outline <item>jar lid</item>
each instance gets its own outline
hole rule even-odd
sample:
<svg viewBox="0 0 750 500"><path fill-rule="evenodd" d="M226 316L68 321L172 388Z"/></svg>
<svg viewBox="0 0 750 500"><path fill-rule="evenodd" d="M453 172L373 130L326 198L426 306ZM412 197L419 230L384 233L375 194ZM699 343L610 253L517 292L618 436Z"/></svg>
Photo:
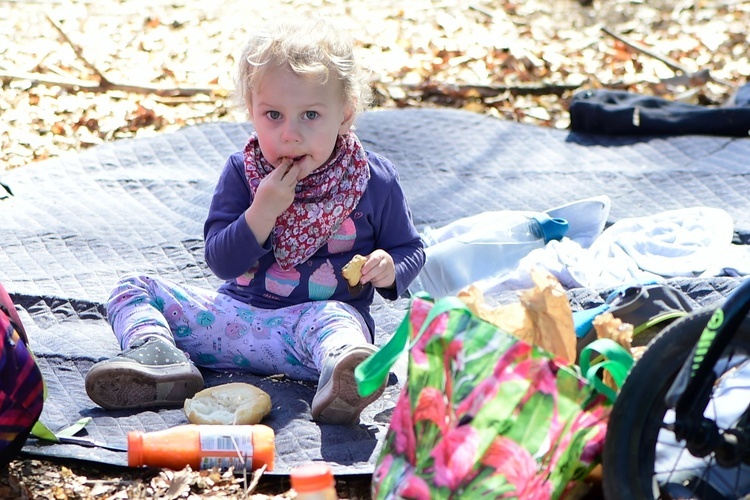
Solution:
<svg viewBox="0 0 750 500"><path fill-rule="evenodd" d="M335 483L331 467L327 463L317 462L313 462L294 468L291 473L291 484L293 489L298 492L307 492L318 491L326 488L335 487Z"/></svg>

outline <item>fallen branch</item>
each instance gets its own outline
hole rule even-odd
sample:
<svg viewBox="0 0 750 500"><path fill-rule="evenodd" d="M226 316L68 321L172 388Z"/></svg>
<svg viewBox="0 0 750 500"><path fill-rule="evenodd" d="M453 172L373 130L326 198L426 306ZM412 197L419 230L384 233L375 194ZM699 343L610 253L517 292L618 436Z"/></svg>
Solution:
<svg viewBox="0 0 750 500"><path fill-rule="evenodd" d="M114 83L106 79L100 82L95 82L71 78L65 78L53 75L16 71L0 71L0 80L27 80L35 84L43 84L56 85L71 90L80 90L97 93L105 93L111 91L120 91L141 94L153 94L164 97L192 96L197 94L220 95L226 94L227 90L217 87L199 87L195 88L189 87L156 87L145 85L122 84Z"/></svg>
<svg viewBox="0 0 750 500"><path fill-rule="evenodd" d="M74 43L66 33L60 23L50 17L49 14L45 14L46 18L71 47L74 51L77 57L91 70L92 70L99 79L102 84L109 83L107 79L99 69L84 56L81 47Z"/></svg>
<svg viewBox="0 0 750 500"><path fill-rule="evenodd" d="M733 83L713 77L707 69L701 70L694 73L675 59L669 57L654 51L645 45L627 38L603 26L601 30L608 35L614 38L629 47L660 61L676 72L682 73L688 77L686 81L697 83L704 82L710 80L731 87L736 87Z"/></svg>
<svg viewBox="0 0 750 500"><path fill-rule="evenodd" d="M601 30L608 35L637 51L647 55L662 62L673 70L682 73L689 74L690 72L684 65L673 59L655 52L645 45L628 39L603 26Z"/></svg>
<svg viewBox="0 0 750 500"><path fill-rule="evenodd" d="M580 85L566 84L528 85L517 86L495 85L478 85L439 83L423 83L419 84L408 84L402 85L403 89L414 91L419 91L428 96L437 95L457 98L479 98L484 99L498 96L504 93L509 93L513 95L560 95L567 91L574 90L580 87Z"/></svg>
<svg viewBox="0 0 750 500"><path fill-rule="evenodd" d="M13 79L18 80L27 80L35 84L45 84L56 85L69 90L81 90L89 92L102 93L113 91L120 91L128 93L145 94L152 94L163 97L177 97L191 96L199 94L218 95L227 95L227 91L218 87L174 87L168 88L145 85L138 85L117 83L110 80L92 63L84 56L80 47L74 43L66 33L61 25L47 15L46 17L58 32L72 48L77 56L95 75L99 82L97 82L33 72L15 71L0 71L0 79L5 80Z"/></svg>

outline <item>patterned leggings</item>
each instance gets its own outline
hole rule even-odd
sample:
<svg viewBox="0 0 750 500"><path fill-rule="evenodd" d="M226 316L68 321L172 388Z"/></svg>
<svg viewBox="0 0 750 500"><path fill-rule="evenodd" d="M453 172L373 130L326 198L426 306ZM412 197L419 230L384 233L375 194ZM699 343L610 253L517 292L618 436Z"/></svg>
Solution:
<svg viewBox="0 0 750 500"><path fill-rule="evenodd" d="M261 375L285 374L294 379L317 381L324 359L336 355L347 346L372 342L371 336L364 320L356 309L346 303L335 301L314 301L278 309L261 309L236 300L225 294L180 285L154 276L129 275L120 279L108 301L108 320L123 349L129 347L134 340L157 335L173 340L177 347L186 352L196 365L213 369L246 372Z"/></svg>

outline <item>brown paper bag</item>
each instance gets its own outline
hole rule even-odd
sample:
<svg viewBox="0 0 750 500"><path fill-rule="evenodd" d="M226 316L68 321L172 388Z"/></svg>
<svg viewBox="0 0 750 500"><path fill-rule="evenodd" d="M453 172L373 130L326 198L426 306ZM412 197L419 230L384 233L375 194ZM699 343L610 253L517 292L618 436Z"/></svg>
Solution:
<svg viewBox="0 0 750 500"><path fill-rule="evenodd" d="M518 337L529 344L536 345L556 355L570 363L574 363L576 359L576 340L572 312L565 292L557 279L545 270L533 269L530 274L535 284L533 288L519 292L519 302L493 307L486 304L482 292L472 285L458 293L458 297L465 302L472 312L481 318Z"/></svg>

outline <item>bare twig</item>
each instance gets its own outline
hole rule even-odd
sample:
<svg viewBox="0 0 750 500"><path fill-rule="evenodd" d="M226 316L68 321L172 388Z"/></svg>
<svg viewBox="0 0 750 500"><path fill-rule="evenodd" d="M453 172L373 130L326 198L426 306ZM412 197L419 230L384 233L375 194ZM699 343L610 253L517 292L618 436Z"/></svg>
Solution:
<svg viewBox="0 0 750 500"><path fill-rule="evenodd" d="M102 85L108 84L109 82L102 72L84 56L81 48L71 40L64 30L60 23L50 17L49 14L45 14L46 18L71 47L79 59L99 78Z"/></svg>
<svg viewBox="0 0 750 500"><path fill-rule="evenodd" d="M490 19L494 19L494 14L486 9L480 6L473 4L469 5L469 9L477 12L485 16Z"/></svg>
<svg viewBox="0 0 750 500"><path fill-rule="evenodd" d="M45 74L20 71L6 71L4 70L0 72L0 79L5 80L28 80L35 83L58 85L64 88L71 89L78 88L87 89L93 89L99 87L98 83L71 78L66 78L50 74Z"/></svg>
<svg viewBox="0 0 750 500"><path fill-rule="evenodd" d="M451 97L455 97L468 98L475 97L483 99L494 97L507 92L513 95L559 95L567 91L577 89L581 85L554 84L513 86L501 85L476 85L436 83L421 83L423 84L412 85L406 84L401 86L406 90L419 91L426 95L443 95Z"/></svg>
<svg viewBox="0 0 750 500"><path fill-rule="evenodd" d="M63 88L75 90L82 90L97 93L104 93L112 90L140 94L153 94L166 97L191 96L199 94L220 95L227 92L219 87L182 87L162 88L145 85L117 84L107 80L99 83L72 78L66 78L50 75L17 71L0 71L0 79L28 80L35 84L46 84L57 85Z"/></svg>
<svg viewBox="0 0 750 500"><path fill-rule="evenodd" d="M723 85L734 87L736 86L731 82L713 77L708 70L704 69L694 73L675 59L669 57L658 53L652 50L648 47L642 44L627 38L605 27L601 27L603 32L635 50L649 56L662 62L676 72L682 73L690 77L690 80L697 83L703 80L710 80Z"/></svg>
<svg viewBox="0 0 750 500"><path fill-rule="evenodd" d="M106 480L104 479L86 479L83 484L90 485L97 485L120 486L126 486L138 483L142 481L136 480L127 480L120 478Z"/></svg>
<svg viewBox="0 0 750 500"><path fill-rule="evenodd" d="M675 71L685 73L690 73L690 71L683 65L677 61L669 57L656 53L648 47L635 41L627 39L622 35L618 34L611 30L603 26L601 30L608 35L614 38L624 44L636 50L660 61Z"/></svg>
<svg viewBox="0 0 750 500"><path fill-rule="evenodd" d="M98 83L89 81L46 74L17 71L0 71L0 79L19 79L28 80L37 84L48 84L57 85L66 89L81 90L92 92L107 92L112 90L140 94L153 94L164 97L191 96L198 94L207 94L211 95L225 93L222 89L215 87L195 88L187 87L160 88L147 85L138 85L117 83L110 80L92 63L84 56L81 48L71 40L61 25L45 13L46 18L71 47L77 56L96 76Z"/></svg>
<svg viewBox="0 0 750 500"><path fill-rule="evenodd" d="M249 485L246 484L245 491L246 496L252 494L257 486L265 471L266 471L267 465L263 464L260 468L255 470L252 475L251 481Z"/></svg>

